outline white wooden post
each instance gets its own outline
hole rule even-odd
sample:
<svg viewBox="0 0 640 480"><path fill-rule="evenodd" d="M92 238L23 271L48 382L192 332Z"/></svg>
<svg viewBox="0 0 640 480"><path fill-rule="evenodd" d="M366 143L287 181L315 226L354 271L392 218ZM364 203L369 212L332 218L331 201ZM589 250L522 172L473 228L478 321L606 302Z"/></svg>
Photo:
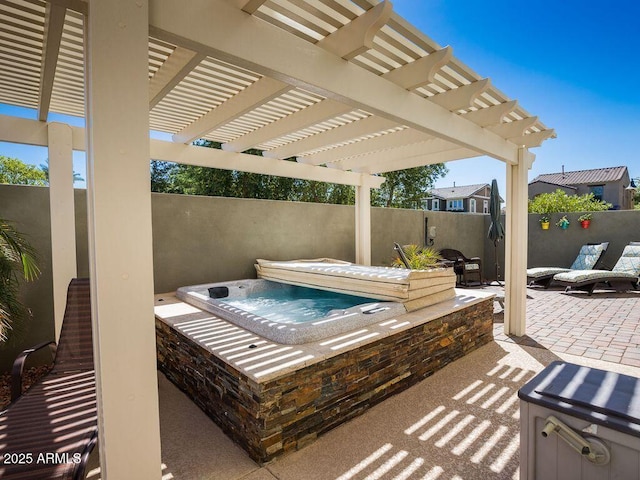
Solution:
<svg viewBox="0 0 640 480"><path fill-rule="evenodd" d="M55 331L55 340L59 339L66 302L66 296L67 288L71 280L77 276L75 219L73 169L72 131L70 126L60 123L49 123L47 127L48 134L49 188L51 228L52 266Z"/></svg>
<svg viewBox="0 0 640 480"><path fill-rule="evenodd" d="M86 29L86 58L88 177L89 250L94 338L98 400L100 456L103 479L161 479L159 419L153 301L153 282L148 113L149 92L148 69L148 0L91 1Z"/></svg>
<svg viewBox="0 0 640 480"><path fill-rule="evenodd" d="M363 181L360 185L356 186L355 213L355 230L356 252L356 263L363 265L371 265L371 198L370 187L363 174Z"/></svg>
<svg viewBox="0 0 640 480"><path fill-rule="evenodd" d="M520 148L518 154L518 165L507 165L507 203L505 251L505 310L504 329L505 333L521 336L526 334L526 277L528 234L528 181L527 172L535 157L525 148Z"/></svg>

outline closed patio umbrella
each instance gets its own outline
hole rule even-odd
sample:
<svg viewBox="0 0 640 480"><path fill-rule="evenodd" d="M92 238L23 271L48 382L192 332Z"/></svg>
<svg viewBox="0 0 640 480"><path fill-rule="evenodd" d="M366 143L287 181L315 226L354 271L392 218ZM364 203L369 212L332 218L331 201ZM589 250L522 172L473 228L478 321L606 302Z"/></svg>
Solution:
<svg viewBox="0 0 640 480"><path fill-rule="evenodd" d="M505 231L501 219L500 197L496 179L493 179L491 184L489 210L491 222L488 232L488 238L493 241L495 254L495 270L497 285L502 285L499 281L499 265L497 251L498 242L505 237Z"/></svg>

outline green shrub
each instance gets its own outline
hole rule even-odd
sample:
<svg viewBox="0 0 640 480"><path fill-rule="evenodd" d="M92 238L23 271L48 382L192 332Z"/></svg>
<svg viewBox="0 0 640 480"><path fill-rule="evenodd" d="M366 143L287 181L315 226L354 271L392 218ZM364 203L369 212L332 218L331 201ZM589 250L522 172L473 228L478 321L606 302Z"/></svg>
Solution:
<svg viewBox="0 0 640 480"><path fill-rule="evenodd" d="M417 245L405 245L403 250L411 268L417 270L432 268L440 263L443 259L440 255L439 251L430 247L420 247ZM395 267L406 268L404 264L400 258L395 258L392 264Z"/></svg>
<svg viewBox="0 0 640 480"><path fill-rule="evenodd" d="M563 190L559 189L554 192L541 194L529 200L528 207L529 213L545 214L563 212L585 212L602 211L610 209L613 206L609 203L597 200L592 193L579 196L577 195L568 195Z"/></svg>

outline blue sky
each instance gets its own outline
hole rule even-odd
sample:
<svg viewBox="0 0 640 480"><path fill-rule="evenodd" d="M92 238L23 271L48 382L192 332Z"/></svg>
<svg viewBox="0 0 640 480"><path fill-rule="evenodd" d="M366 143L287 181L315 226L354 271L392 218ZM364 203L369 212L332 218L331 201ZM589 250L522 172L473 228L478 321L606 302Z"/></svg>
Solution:
<svg viewBox="0 0 640 480"><path fill-rule="evenodd" d="M521 106L557 133L558 138L548 140L539 148L531 149L537 158L529 175L530 180L539 174L561 171L564 164L566 171L624 165L628 167L632 177L640 177L640 164L634 139L640 138L640 89L637 85L640 74L640 1L589 2L540 0L534 3L515 2L511 0L481 2L466 0L393 0L394 10L408 20L442 46L453 46L454 55L482 76L491 77L492 84L509 97L518 99ZM448 163L449 174L437 182L437 187L491 182L496 177L502 193L505 188L505 167L502 162L485 157ZM0 155L12 156L36 165L46 163L46 149L0 143ZM0 105L0 113L35 118L35 112ZM84 155L76 152L74 169L85 178ZM82 119L73 119L70 123L82 125ZM49 120L65 121L53 114Z"/></svg>

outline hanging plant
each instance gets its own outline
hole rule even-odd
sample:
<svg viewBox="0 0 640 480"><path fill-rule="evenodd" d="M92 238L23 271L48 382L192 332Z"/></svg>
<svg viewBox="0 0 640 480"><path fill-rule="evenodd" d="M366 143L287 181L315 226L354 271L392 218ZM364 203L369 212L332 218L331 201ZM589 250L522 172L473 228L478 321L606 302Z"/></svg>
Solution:
<svg viewBox="0 0 640 480"><path fill-rule="evenodd" d="M589 228L592 218L592 214L590 213L583 213L578 219L580 222L583 229L585 229Z"/></svg>
<svg viewBox="0 0 640 480"><path fill-rule="evenodd" d="M560 227L562 229L566 229L568 228L570 223L566 216L566 215L562 217L561 217L559 221L557 223L556 221L556 226Z"/></svg>
<svg viewBox="0 0 640 480"><path fill-rule="evenodd" d="M540 217L539 221L542 229L544 230L548 230L550 225L550 221L549 216L548 214L542 214Z"/></svg>

